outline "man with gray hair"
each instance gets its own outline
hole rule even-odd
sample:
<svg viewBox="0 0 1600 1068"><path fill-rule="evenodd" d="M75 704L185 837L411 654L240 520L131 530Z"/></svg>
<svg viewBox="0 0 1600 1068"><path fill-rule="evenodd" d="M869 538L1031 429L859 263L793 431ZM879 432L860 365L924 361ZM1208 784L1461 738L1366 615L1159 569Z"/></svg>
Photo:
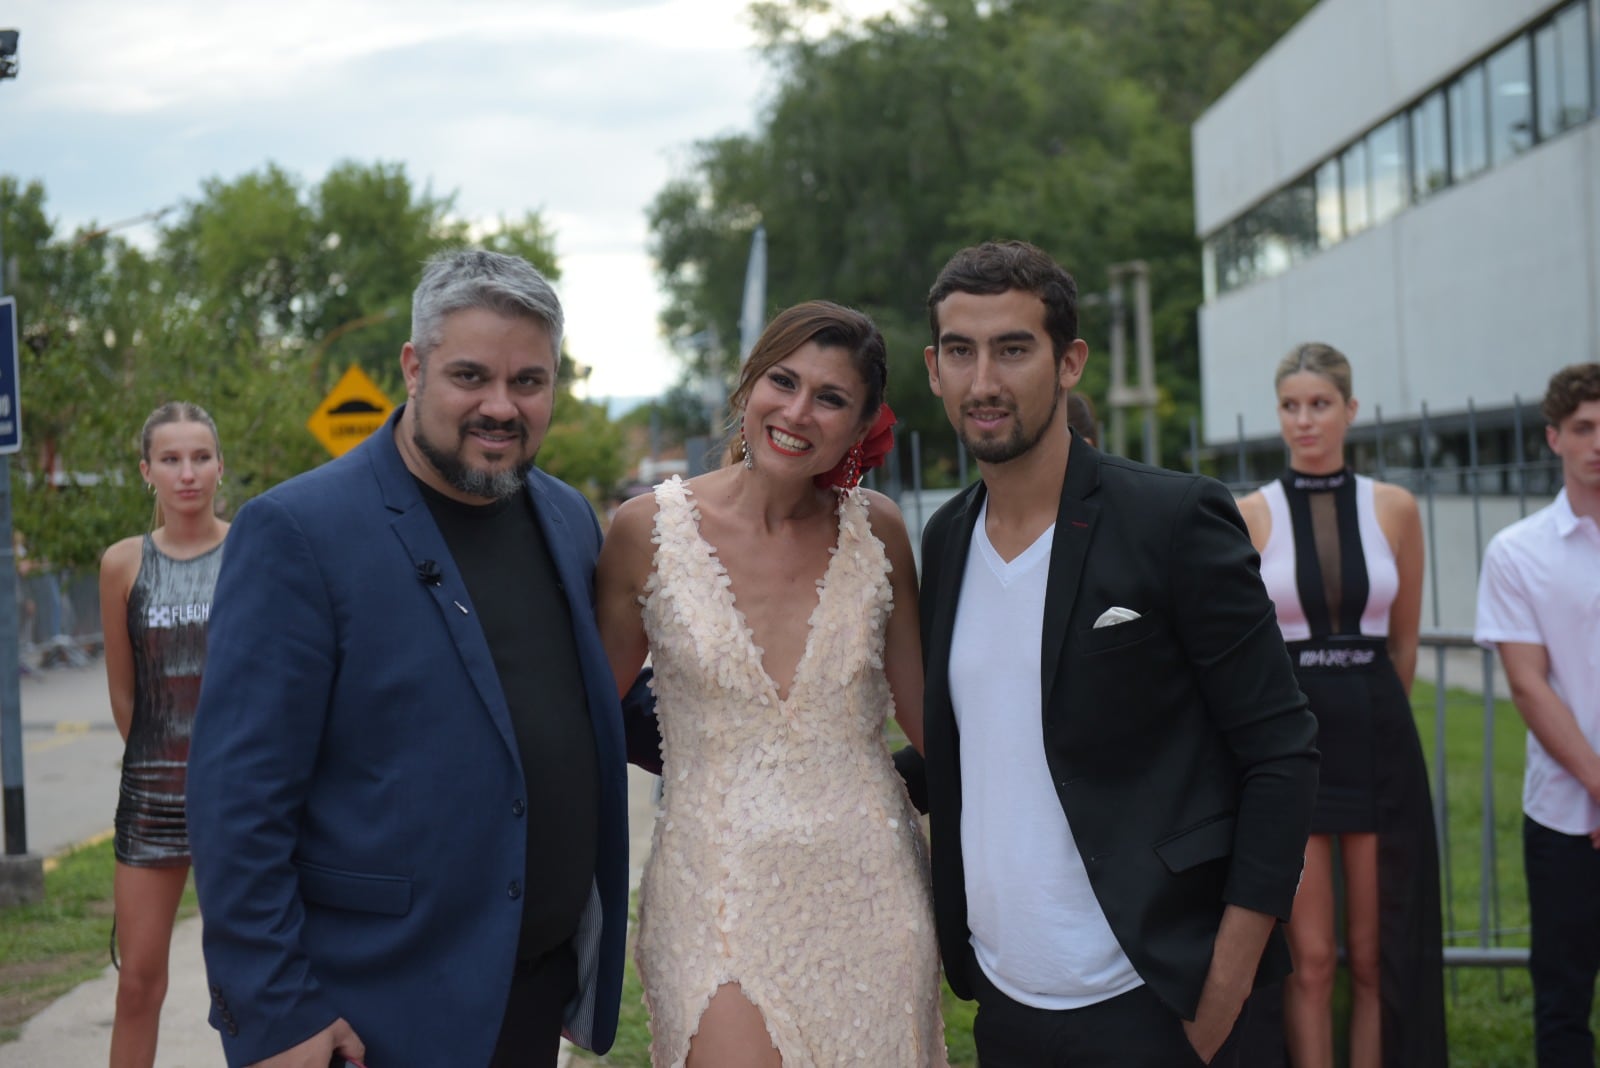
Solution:
<svg viewBox="0 0 1600 1068"><path fill-rule="evenodd" d="M554 1065L562 1032L600 1052L610 1047L618 1013L627 911L626 759L630 736L642 764L657 761L654 727L637 686L623 712L593 618L592 577L601 532L587 499L533 465L551 418L564 318L547 280L521 258L467 249L429 261L414 297L412 335L399 357L409 399L376 434L344 456L250 500L233 523L210 618L210 650L189 761L189 817L212 1008L228 1064L316 1068L346 1062L382 1065Z"/></svg>

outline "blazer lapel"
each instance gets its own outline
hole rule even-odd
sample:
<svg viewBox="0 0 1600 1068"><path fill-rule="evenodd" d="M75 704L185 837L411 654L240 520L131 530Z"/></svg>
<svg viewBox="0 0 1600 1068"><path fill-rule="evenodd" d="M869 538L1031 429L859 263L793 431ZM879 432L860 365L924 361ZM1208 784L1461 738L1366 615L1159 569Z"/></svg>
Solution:
<svg viewBox="0 0 1600 1068"><path fill-rule="evenodd" d="M598 534L586 515L574 515L549 492L554 478L536 470L530 473L528 485L534 508L547 547L556 568L558 581L565 596L595 735L603 756L613 752L626 754L626 744L621 718L615 711L617 705L612 699L616 684L599 635L593 602L590 575L583 553L592 561L598 548ZM588 529L573 529L583 524Z"/></svg>
<svg viewBox="0 0 1600 1068"><path fill-rule="evenodd" d="M958 599L977 518L981 513L987 490L980 479L967 493L965 504L952 523L937 564L939 569L935 588L921 591L924 601L932 597L933 613L925 655L930 663L940 668L933 675L942 707L948 705L948 666Z"/></svg>
<svg viewBox="0 0 1600 1068"><path fill-rule="evenodd" d="M1050 559L1041 640L1041 692L1045 710L1052 707L1052 695L1069 634L1068 629L1100 506L1085 499L1098 488L1099 453L1074 434L1062 489Z"/></svg>
<svg viewBox="0 0 1600 1068"><path fill-rule="evenodd" d="M393 443L392 429L404 405L360 447L366 448L386 505L395 515L391 525L413 565L419 567L429 560L438 568L437 581L427 581L409 574L398 581L417 581L425 586L474 686L512 757L520 763L520 755L505 698L482 627L472 615L471 600L457 566L414 480Z"/></svg>
<svg viewBox="0 0 1600 1068"><path fill-rule="evenodd" d="M569 529L567 519L536 478L530 474L528 488L544 539L557 571L557 577L568 604L575 631L582 631L581 623L586 613L593 614L590 606L580 599L587 587L578 556L573 531Z"/></svg>

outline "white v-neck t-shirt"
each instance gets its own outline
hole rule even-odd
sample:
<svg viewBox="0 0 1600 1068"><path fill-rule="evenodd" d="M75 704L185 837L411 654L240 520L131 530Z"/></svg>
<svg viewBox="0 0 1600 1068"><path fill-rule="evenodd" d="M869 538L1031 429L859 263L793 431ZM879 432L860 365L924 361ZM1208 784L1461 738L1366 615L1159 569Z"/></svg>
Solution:
<svg viewBox="0 0 1600 1068"><path fill-rule="evenodd" d="M1053 526L1013 560L1004 561L986 536L987 502L975 527L961 587L949 661L949 686L960 739L962 801L961 828L971 944L986 975L1000 991L1021 1004L1052 1010L1080 1008L1130 991L1143 983L1118 943L1097 900L1056 792L1043 749L1041 661L1042 626Z"/></svg>

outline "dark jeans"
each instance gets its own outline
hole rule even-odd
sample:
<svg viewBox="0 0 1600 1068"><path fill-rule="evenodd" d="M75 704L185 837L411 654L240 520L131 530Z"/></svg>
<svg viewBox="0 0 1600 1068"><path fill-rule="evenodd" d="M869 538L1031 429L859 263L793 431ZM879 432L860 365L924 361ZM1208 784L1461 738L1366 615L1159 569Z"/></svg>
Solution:
<svg viewBox="0 0 1600 1068"><path fill-rule="evenodd" d="M1181 1068L1204 1065L1191 1046L1179 1017L1145 986L1084 1008L1067 1010L1042 1010L1018 1003L998 990L974 961L970 967L979 1006L972 1031L981 1068ZM1238 1025L1211 1062L1211 1066L1238 1067L1237 1037L1241 1029Z"/></svg>
<svg viewBox="0 0 1600 1068"><path fill-rule="evenodd" d="M1524 854L1531 929L1530 969L1534 990L1535 1044L1538 1068L1594 1067L1594 1045L1589 1019L1600 962L1600 856L1586 835L1566 835L1524 818Z"/></svg>
<svg viewBox="0 0 1600 1068"><path fill-rule="evenodd" d="M577 990L577 967L576 956L569 941L532 960L517 962L499 1036L489 1068L554 1068L557 1062L565 1006Z"/></svg>

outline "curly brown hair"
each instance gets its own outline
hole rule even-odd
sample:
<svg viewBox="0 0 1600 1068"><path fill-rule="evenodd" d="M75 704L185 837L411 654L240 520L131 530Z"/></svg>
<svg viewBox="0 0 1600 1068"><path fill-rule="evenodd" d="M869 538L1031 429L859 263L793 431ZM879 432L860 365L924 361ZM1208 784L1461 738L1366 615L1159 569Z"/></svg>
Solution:
<svg viewBox="0 0 1600 1068"><path fill-rule="evenodd" d="M1600 400L1600 362L1573 364L1563 368L1551 377L1541 405L1541 413L1549 425L1556 428L1582 404L1594 400Z"/></svg>

